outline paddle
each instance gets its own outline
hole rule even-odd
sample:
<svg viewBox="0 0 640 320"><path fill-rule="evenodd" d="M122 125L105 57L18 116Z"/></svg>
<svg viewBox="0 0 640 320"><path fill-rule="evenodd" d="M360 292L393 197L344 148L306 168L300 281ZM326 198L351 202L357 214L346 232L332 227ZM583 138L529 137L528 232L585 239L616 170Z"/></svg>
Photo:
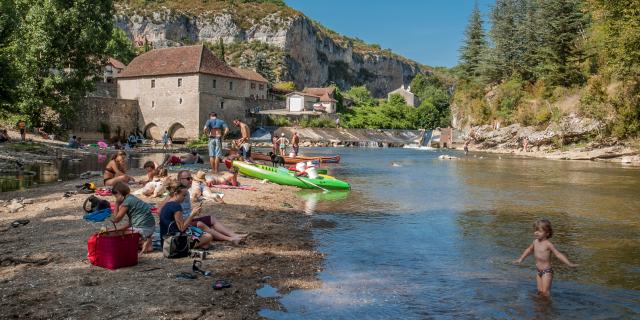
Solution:
<svg viewBox="0 0 640 320"><path fill-rule="evenodd" d="M326 193L330 191L329 190L319 186L307 180L300 177L295 174L292 175L302 182L309 184L322 190ZM277 170L281 173L291 174L288 169L287 169L283 167L278 167Z"/></svg>

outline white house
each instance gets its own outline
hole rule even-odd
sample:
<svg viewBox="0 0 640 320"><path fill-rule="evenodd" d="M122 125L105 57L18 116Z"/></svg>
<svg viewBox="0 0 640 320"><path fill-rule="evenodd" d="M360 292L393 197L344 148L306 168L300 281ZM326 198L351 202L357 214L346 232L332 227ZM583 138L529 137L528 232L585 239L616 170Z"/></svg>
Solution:
<svg viewBox="0 0 640 320"><path fill-rule="evenodd" d="M405 99L407 105L414 107L419 106L420 104L418 97L413 93L411 91L411 87L409 86L402 85L401 87L388 93L388 98L390 98L392 94L397 94L401 96Z"/></svg>
<svg viewBox="0 0 640 320"><path fill-rule="evenodd" d="M337 100L332 97L335 91L335 87L328 87L326 88L306 88L301 92L294 92L287 94L286 108L291 112L312 111L320 111L328 113L335 113Z"/></svg>

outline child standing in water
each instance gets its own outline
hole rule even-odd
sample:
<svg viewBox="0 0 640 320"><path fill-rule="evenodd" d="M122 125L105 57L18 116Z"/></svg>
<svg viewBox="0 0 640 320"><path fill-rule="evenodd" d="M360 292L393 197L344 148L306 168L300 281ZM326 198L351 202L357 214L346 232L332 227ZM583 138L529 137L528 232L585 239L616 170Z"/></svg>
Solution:
<svg viewBox="0 0 640 320"><path fill-rule="evenodd" d="M552 238L553 232L550 221L546 219L540 219L534 223L534 233L535 239L531 245L525 250L519 259L514 261L514 263L519 264L528 256L533 252L536 262L537 275L536 277L538 293L544 296L549 296L554 272L550 260L552 252L562 262L571 267L577 267L578 265L570 262L565 255L558 251L548 239Z"/></svg>

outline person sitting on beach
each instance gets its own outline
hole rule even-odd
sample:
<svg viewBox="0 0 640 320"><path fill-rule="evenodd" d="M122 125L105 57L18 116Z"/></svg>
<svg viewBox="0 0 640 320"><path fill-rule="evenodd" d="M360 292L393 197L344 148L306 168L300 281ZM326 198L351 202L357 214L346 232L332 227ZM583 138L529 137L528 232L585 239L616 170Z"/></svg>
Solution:
<svg viewBox="0 0 640 320"><path fill-rule="evenodd" d="M196 150L192 150L191 152L180 156L180 157L182 164L191 164L204 163L204 160L201 158Z"/></svg>
<svg viewBox="0 0 640 320"><path fill-rule="evenodd" d="M535 238L533 242L523 253L520 258L514 261L514 263L519 264L529 255L534 252L535 262L536 260L537 277L536 277L538 293L543 296L549 296L551 287L554 270L551 265L551 252L562 262L571 267L577 267L578 265L570 262L565 255L558 251L552 243L548 239L552 238L553 232L550 221L546 219L540 219L533 224Z"/></svg>
<svg viewBox="0 0 640 320"><path fill-rule="evenodd" d="M162 169L166 170L162 165L158 166L154 161L148 160L150 161L146 161L143 165L143 168L146 172L147 176L147 180L145 181L140 181L141 184L147 183L153 181L156 177L160 176ZM163 172L167 173L167 170ZM167 174L163 175L166 176Z"/></svg>
<svg viewBox="0 0 640 320"><path fill-rule="evenodd" d="M78 148L85 148L85 146L82 142L82 138L81 137L77 137L76 141L77 141Z"/></svg>
<svg viewBox="0 0 640 320"><path fill-rule="evenodd" d="M142 182L145 186L135 191L134 194L139 195L143 195L149 197L158 197L162 195L166 190L167 186L172 179L168 176L168 170L165 168L154 169L156 165L151 161L146 162L144 167L147 171L147 175L149 179L146 183Z"/></svg>
<svg viewBox="0 0 640 320"><path fill-rule="evenodd" d="M202 197L207 199L211 199L217 202L224 203L222 199L223 194L210 191L205 172L201 171L198 171L193 178L193 182L191 187L189 190L191 196L192 202L198 201Z"/></svg>
<svg viewBox="0 0 640 320"><path fill-rule="evenodd" d="M236 245L240 243L240 242L246 235L237 234L225 226L214 217L212 216L203 216L192 220L191 224L201 229L205 232L211 234L215 240L228 241ZM178 184L190 189L192 185L193 179L189 170L181 170L178 174ZM181 204L183 219L187 219L192 211L192 200L188 190L184 200ZM170 199L167 197L158 205L161 211L163 207Z"/></svg>
<svg viewBox="0 0 640 320"><path fill-rule="evenodd" d="M68 146L70 148L78 148L79 146L78 140L77 139L75 135L69 139L67 147Z"/></svg>
<svg viewBox="0 0 640 320"><path fill-rule="evenodd" d="M163 205L159 215L160 221L160 231L161 243L164 243L164 236L168 234L172 234L180 232L186 232L188 228L193 228L193 222L199 214L201 210L201 206L199 206L188 214L185 219L184 211L181 205L188 197L188 188L185 186L176 184L170 187L170 192L169 201ZM197 241L196 247L203 248L207 248L214 237L209 233L197 232L200 230L193 230L192 235L196 237ZM201 234L199 237L196 235Z"/></svg>
<svg viewBox="0 0 640 320"><path fill-rule="evenodd" d="M127 183L131 182L135 182L135 178L131 177L126 174L126 160L127 154L123 151L117 151L111 158L104 169L103 176L105 186L115 186L116 183L121 182Z"/></svg>
<svg viewBox="0 0 640 320"><path fill-rule="evenodd" d="M38 127L37 130L41 137L47 140L51 140L52 138L44 131L44 127Z"/></svg>
<svg viewBox="0 0 640 320"><path fill-rule="evenodd" d="M112 193L116 200L116 207L114 215L112 219L114 223L118 223L123 219L125 215L128 217L128 224L120 230L131 227L133 231L141 234L143 242L142 249L142 253L147 253L153 251L152 244L152 238L155 228L155 220L151 212L150 206L130 193L130 189L128 185L122 182L117 182L113 188Z"/></svg>
<svg viewBox="0 0 640 320"><path fill-rule="evenodd" d="M0 130L0 143L6 142L11 140L10 139L7 129L4 129Z"/></svg>

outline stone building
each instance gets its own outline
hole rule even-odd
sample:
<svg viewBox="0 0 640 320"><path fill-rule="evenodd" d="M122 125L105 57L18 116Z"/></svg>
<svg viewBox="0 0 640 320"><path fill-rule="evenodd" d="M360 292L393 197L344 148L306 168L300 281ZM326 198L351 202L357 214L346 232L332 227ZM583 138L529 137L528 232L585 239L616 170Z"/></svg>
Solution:
<svg viewBox="0 0 640 320"><path fill-rule="evenodd" d="M327 87L325 88L306 88L301 92L292 92L286 95L287 96L286 107L290 112L313 111L320 111L328 113L335 113L337 100L334 99L335 87Z"/></svg>
<svg viewBox="0 0 640 320"><path fill-rule="evenodd" d="M118 98L139 101L139 126L148 138L159 139L166 130L174 140L181 140L197 138L210 112L217 112L219 117L230 123L234 117L244 118L247 111L246 101L265 98L267 94L267 80L254 71L229 67L215 56L209 49L202 45L177 47L152 50L137 57L117 75Z"/></svg>
<svg viewBox="0 0 640 320"><path fill-rule="evenodd" d="M402 85L401 87L388 93L388 100L393 94L397 94L401 96L405 99L406 104L410 106L415 107L419 106L420 104L419 98L413 93L411 91L411 87L409 86Z"/></svg>

